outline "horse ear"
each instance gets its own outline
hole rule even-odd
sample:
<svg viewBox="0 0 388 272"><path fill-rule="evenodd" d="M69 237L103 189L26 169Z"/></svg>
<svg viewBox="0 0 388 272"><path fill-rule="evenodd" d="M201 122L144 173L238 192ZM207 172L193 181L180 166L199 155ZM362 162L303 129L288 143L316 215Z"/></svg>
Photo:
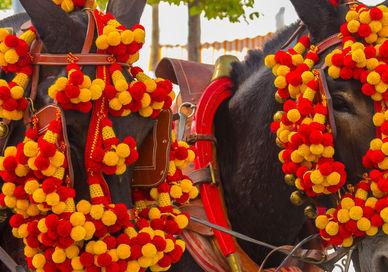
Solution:
<svg viewBox="0 0 388 272"><path fill-rule="evenodd" d="M327 0L290 0L296 11L299 17L307 27L312 37L313 41L319 41L339 31L340 24L340 20L336 8Z"/></svg>
<svg viewBox="0 0 388 272"><path fill-rule="evenodd" d="M144 9L147 0L109 0L107 8L108 12L112 13L120 23L129 28L136 24L140 22L140 19Z"/></svg>
<svg viewBox="0 0 388 272"><path fill-rule="evenodd" d="M79 37L82 33L81 32L71 17L64 11L50 0L20 0L22 5L31 19L31 20L46 48L49 53L66 53L72 51L76 52L75 43L71 42L81 38L83 37Z"/></svg>

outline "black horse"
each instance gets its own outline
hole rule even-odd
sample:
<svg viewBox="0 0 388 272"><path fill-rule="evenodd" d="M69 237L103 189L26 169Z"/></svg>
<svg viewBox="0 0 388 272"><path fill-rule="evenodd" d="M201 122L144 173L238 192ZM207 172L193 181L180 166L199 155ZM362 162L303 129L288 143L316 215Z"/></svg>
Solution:
<svg viewBox="0 0 388 272"><path fill-rule="evenodd" d="M231 224L234 230L248 235L257 239L277 245L295 244L300 237L303 224L306 220L300 207L294 207L290 204L289 197L292 190L285 182L278 159L279 150L275 143L275 137L270 131L270 124L273 120L273 114L282 108L274 99L273 73L263 65L265 55L276 53L297 29L298 24L293 24L277 34L275 38L267 43L263 50L250 51L244 62L234 63L231 77L234 84L234 94L231 99L223 104L218 111L215 122L215 132L217 139L217 154L226 203ZM370 98L364 96L361 91L361 85L355 81L333 80L327 76L328 83L333 102L335 120L337 128L337 135L335 143L336 159L343 162L346 166L349 183L357 183L365 170L362 166L361 159L368 148L369 142L374 136L375 131L372 123L373 105ZM318 43L331 35L339 32L339 28L344 19L343 11L334 7L326 0L290 0L311 36L314 43ZM388 245L386 236L380 235L371 239L366 237L353 255L353 261L357 271L388 271ZM242 247L257 264L268 254L267 250L245 242L241 242ZM202 271L193 261L187 253L183 261L174 267L172 271ZM278 265L284 256L278 255L268 263L272 267Z"/></svg>
<svg viewBox="0 0 388 272"><path fill-rule="evenodd" d="M281 108L274 100L273 76L270 71L263 66L263 56L278 50L294 31L298 25L293 25L284 30L273 40L266 45L263 51L251 52L244 63L236 63L233 70L234 96L219 109L215 122L216 134L218 141L218 158L230 220L235 230L275 245L292 244L296 242L305 220L302 208L293 208L288 199L292 189L282 182L283 176L277 158L278 149L269 128L273 114ZM345 163L351 182L356 182L363 171L360 160L367 148L367 144L374 134L371 119L373 111L372 102L361 94L359 85L354 81L329 80L330 90L333 96L334 112L338 130L336 142L337 158ZM85 12L77 11L68 15L48 0L21 0L23 5L37 29L40 36L44 42L46 52L56 53L80 52L85 35L87 20ZM320 41L339 30L340 23L339 12L325 0L291 0L301 19L307 26L315 42ZM68 111L66 116L76 179L75 183L79 199L88 195L83 164L83 155L90 115ZM387 255L383 248L388 243L365 240L355 260L358 271L385 271ZM128 26L138 21L146 1L132 1L116 0L110 2L109 8L120 22ZM152 126L152 122L137 115L132 115L120 123L118 136L131 135L140 143ZM122 177L113 177L109 178L113 200L131 205L129 183L133 169L129 169ZM36 102L38 108L48 103L47 88L57 77L64 74L64 68L42 68L38 97ZM245 243L240 243L244 250L258 263L262 261L267 251ZM183 261L173 268L173 271L201 271L186 254ZM23 134L23 125L19 123L11 136L10 145L19 142ZM281 256L277 256L269 264L273 266L279 263ZM85 67L86 73L93 76L94 71L93 67Z"/></svg>

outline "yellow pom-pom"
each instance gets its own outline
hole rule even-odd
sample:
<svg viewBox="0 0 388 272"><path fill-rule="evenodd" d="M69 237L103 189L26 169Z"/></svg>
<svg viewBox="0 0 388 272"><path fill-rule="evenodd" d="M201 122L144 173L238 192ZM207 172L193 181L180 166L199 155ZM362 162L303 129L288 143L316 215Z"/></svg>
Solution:
<svg viewBox="0 0 388 272"><path fill-rule="evenodd" d="M358 12L354 10L350 10L346 15L346 21L349 22L353 20L357 20L359 16Z"/></svg>
<svg viewBox="0 0 388 272"><path fill-rule="evenodd" d="M42 203L44 202L46 198L46 194L44 193L43 189L39 188L38 189L34 191L32 196L34 201L37 203Z"/></svg>
<svg viewBox="0 0 388 272"><path fill-rule="evenodd" d="M7 196L12 196L16 187L15 183L7 182L3 184L2 189L2 193Z"/></svg>
<svg viewBox="0 0 388 272"><path fill-rule="evenodd" d="M90 88L91 96L91 100L95 100L99 99L102 95L103 90L99 85L93 84Z"/></svg>
<svg viewBox="0 0 388 272"><path fill-rule="evenodd" d="M134 33L130 30L123 30L125 31L121 32L121 39L123 43L123 44L127 45L131 44L134 40Z"/></svg>
<svg viewBox="0 0 388 272"><path fill-rule="evenodd" d="M180 187L181 187L183 192L187 193L190 192L191 188L192 190L193 185L191 180L187 179L183 179L180 183Z"/></svg>
<svg viewBox="0 0 388 272"><path fill-rule="evenodd" d="M117 217L115 213L111 211L108 210L103 213L102 220L103 224L107 226L111 226L115 224L117 220Z"/></svg>
<svg viewBox="0 0 388 272"><path fill-rule="evenodd" d="M6 53L5 51L4 57L5 61L10 64L15 64L17 61L18 63L19 57L15 49L9 49Z"/></svg>
<svg viewBox="0 0 388 272"><path fill-rule="evenodd" d="M326 225L325 229L326 231L329 235L333 236L337 235L338 231L339 231L339 227L338 223L331 221Z"/></svg>
<svg viewBox="0 0 388 272"><path fill-rule="evenodd" d="M388 235L388 223L384 223L382 227L383 232Z"/></svg>
<svg viewBox="0 0 388 272"><path fill-rule="evenodd" d="M129 245L125 244L120 244L117 248L117 254L118 258L124 260L130 257L131 253L131 249Z"/></svg>
<svg viewBox="0 0 388 272"><path fill-rule="evenodd" d="M127 271L134 272L139 272L141 268L138 262L139 261L129 261L127 265Z"/></svg>
<svg viewBox="0 0 388 272"><path fill-rule="evenodd" d="M109 101L109 107L112 108L112 109L117 111L121 109L122 107L122 105L120 101L117 97L114 98Z"/></svg>
<svg viewBox="0 0 388 272"><path fill-rule="evenodd" d="M74 270L79 271L83 270L84 267L83 266L80 260L80 256L79 258L78 256L71 259L71 265Z"/></svg>
<svg viewBox="0 0 388 272"><path fill-rule="evenodd" d="M134 40L138 43L144 43L145 39L145 34L144 30L138 28L133 31L134 36Z"/></svg>
<svg viewBox="0 0 388 272"><path fill-rule="evenodd" d="M189 195L190 199L194 199L198 197L199 193L199 190L195 187L193 186L189 192Z"/></svg>
<svg viewBox="0 0 388 272"><path fill-rule="evenodd" d="M104 164L106 164L108 166L116 166L118 164L119 158L119 157L116 152L110 151L109 151L105 153L103 160Z"/></svg>
<svg viewBox="0 0 388 272"><path fill-rule="evenodd" d="M340 209L337 214L338 221L341 223L345 223L349 221L350 220L349 211L346 209Z"/></svg>
<svg viewBox="0 0 388 272"><path fill-rule="evenodd" d="M86 231L84 227L79 225L74 227L73 227L71 231L70 236L74 241L80 241L84 240L84 239L86 235Z"/></svg>
<svg viewBox="0 0 388 272"><path fill-rule="evenodd" d="M364 11L359 14L359 19L361 23L365 24L369 24L371 21L370 15L369 11Z"/></svg>
<svg viewBox="0 0 388 272"><path fill-rule="evenodd" d="M275 79L274 84L276 88L282 89L286 88L287 84L286 78L283 76L277 76Z"/></svg>
<svg viewBox="0 0 388 272"><path fill-rule="evenodd" d="M170 239L166 239L166 247L164 251L165 252L167 253L172 251L175 247L174 242Z"/></svg>
<svg viewBox="0 0 388 272"><path fill-rule="evenodd" d="M70 223L74 226L80 226L84 225L84 224L86 220L85 215L83 213L79 212L74 212L70 217Z"/></svg>
<svg viewBox="0 0 388 272"><path fill-rule="evenodd" d="M66 258L66 256L65 251L59 248L56 248L53 254L52 255L52 259L54 263L59 264L64 262Z"/></svg>
<svg viewBox="0 0 388 272"><path fill-rule="evenodd" d="M310 178L312 183L315 184L319 184L323 183L324 179L324 178L320 171L319 170L315 170L311 172Z"/></svg>
<svg viewBox="0 0 388 272"><path fill-rule="evenodd" d="M170 193L171 197L176 198L180 198L182 195L182 190L180 186L176 185L172 185L170 189Z"/></svg>
<svg viewBox="0 0 388 272"><path fill-rule="evenodd" d="M65 211L67 207L65 203L66 202L59 202L58 204L51 207L53 212L53 213L57 214L61 214Z"/></svg>
<svg viewBox="0 0 388 272"><path fill-rule="evenodd" d="M350 208L349 213L350 218L354 220L358 220L361 219L363 215L363 211L361 207L359 206L354 206Z"/></svg>
<svg viewBox="0 0 388 272"><path fill-rule="evenodd" d="M143 96L143 97L140 102L141 102L142 108L146 108L146 107L150 106L151 102L151 96L147 93L146 92Z"/></svg>
<svg viewBox="0 0 388 272"><path fill-rule="evenodd" d="M83 225L84 230L85 228L86 234L84 239L86 240L88 240L92 239L94 234L96 230L95 226L92 222L88 221Z"/></svg>
<svg viewBox="0 0 388 272"><path fill-rule="evenodd" d="M344 239L342 243L342 246L347 248L352 246L353 244L353 237L351 236L349 237Z"/></svg>
<svg viewBox="0 0 388 272"><path fill-rule="evenodd" d="M356 49L352 54L352 60L359 64L361 63L365 63L366 66L366 57L363 49Z"/></svg>
<svg viewBox="0 0 388 272"><path fill-rule="evenodd" d="M67 257L67 258L71 259L77 257L79 254L79 249L76 245L73 245L69 246L69 247L65 249L65 253Z"/></svg>
<svg viewBox="0 0 388 272"><path fill-rule="evenodd" d="M30 258L37 254L37 250L28 246L27 244L24 249L24 254L25 256Z"/></svg>
<svg viewBox="0 0 388 272"><path fill-rule="evenodd" d="M130 149L128 145L124 143L121 143L117 145L116 150L117 155L122 158L127 158L130 154Z"/></svg>
<svg viewBox="0 0 388 272"><path fill-rule="evenodd" d="M384 114L380 112L376 113L375 113L373 117L373 124L378 127L380 126L384 123L385 119Z"/></svg>
<svg viewBox="0 0 388 272"><path fill-rule="evenodd" d="M340 73L341 69L338 67L333 65L328 68L328 74L331 78L336 79L338 79L340 77Z"/></svg>
<svg viewBox="0 0 388 272"><path fill-rule="evenodd" d="M181 214L177 216L176 216L175 220L178 225L180 229L182 229L186 228L189 222L189 221L186 215L182 214Z"/></svg>
<svg viewBox="0 0 388 272"><path fill-rule="evenodd" d="M42 254L36 254L32 259L32 263L35 268L38 269L42 269L44 266L46 262L46 259L44 255Z"/></svg>
<svg viewBox="0 0 388 272"><path fill-rule="evenodd" d="M95 42L98 49L102 50L106 50L109 47L108 38L106 35L100 35L96 40L96 42Z"/></svg>
<svg viewBox="0 0 388 272"><path fill-rule="evenodd" d="M264 62L267 67L272 68L276 65L275 56L276 55L271 54L273 55L267 55L265 58Z"/></svg>
<svg viewBox="0 0 388 272"><path fill-rule="evenodd" d="M300 112L296 109L292 109L287 112L287 117L291 122L295 123L299 121L301 117L301 116Z"/></svg>
<svg viewBox="0 0 388 272"><path fill-rule="evenodd" d="M88 215L90 211L92 206L91 205L89 201L85 200L82 200L78 202L76 206L78 212L80 212L86 215L87 213Z"/></svg>
<svg viewBox="0 0 388 272"><path fill-rule="evenodd" d="M329 184L330 185L337 185L340 181L341 175L337 172L333 172L327 176L327 181Z"/></svg>
<svg viewBox="0 0 388 272"><path fill-rule="evenodd" d="M148 258L152 258L156 255L157 251L156 247L152 244L150 243L145 244L142 248L141 251L144 257Z"/></svg>
<svg viewBox="0 0 388 272"><path fill-rule="evenodd" d="M367 82L372 85L376 85L380 83L381 79L381 78L380 74L374 71L373 71L369 73L367 77Z"/></svg>
<svg viewBox="0 0 388 272"><path fill-rule="evenodd" d="M121 42L121 36L119 32L117 31L114 31L110 32L107 36L107 41L110 46L116 46L120 44Z"/></svg>
<svg viewBox="0 0 388 272"><path fill-rule="evenodd" d="M102 205L92 205L90 212L90 215L93 219L98 220L102 218L104 211L104 209Z"/></svg>
<svg viewBox="0 0 388 272"><path fill-rule="evenodd" d="M5 196L4 201L7 207L10 208L14 208L16 204L16 198L12 196Z"/></svg>
<svg viewBox="0 0 388 272"><path fill-rule="evenodd" d="M47 194L46 199L47 204L51 206L54 206L59 204L60 200L60 198L58 194L54 192L53 193Z"/></svg>
<svg viewBox="0 0 388 272"><path fill-rule="evenodd" d="M352 20L348 22L347 28L350 33L354 33L358 32L360 26L360 22L356 20Z"/></svg>
<svg viewBox="0 0 388 272"><path fill-rule="evenodd" d="M364 231L364 232L368 230L371 226L371 224L370 220L364 217L363 217L357 221L357 226L360 231Z"/></svg>
<svg viewBox="0 0 388 272"><path fill-rule="evenodd" d="M93 250L94 254L99 255L105 253L107 250L107 246L105 242L101 241L96 241L93 246Z"/></svg>
<svg viewBox="0 0 388 272"><path fill-rule="evenodd" d="M374 197L370 197L366 200L365 205L365 206L369 207L374 208L376 203L377 203L378 200Z"/></svg>
<svg viewBox="0 0 388 272"><path fill-rule="evenodd" d="M139 112L139 113L141 116L146 118L151 116L153 112L153 111L152 107L148 106L148 107L140 109Z"/></svg>
<svg viewBox="0 0 388 272"><path fill-rule="evenodd" d="M91 100L92 96L92 94L90 90L88 89L84 88L80 90L80 93L78 99L79 97L80 102L87 102Z"/></svg>
<svg viewBox="0 0 388 272"><path fill-rule="evenodd" d="M132 101L132 97L128 91L124 90L125 91L120 92L118 96L118 99L122 105L127 105L131 103Z"/></svg>
<svg viewBox="0 0 388 272"><path fill-rule="evenodd" d="M380 211L380 216L383 220L384 222L388 222L388 207L385 208Z"/></svg>
<svg viewBox="0 0 388 272"><path fill-rule="evenodd" d="M36 142L32 141L29 141L25 143L23 147L23 151L26 156L31 158L37 156L37 155L39 151L38 144Z"/></svg>
<svg viewBox="0 0 388 272"><path fill-rule="evenodd" d="M150 220L159 219L161 217L161 213L159 209L155 207L152 207L149 211L148 215L149 215Z"/></svg>
<svg viewBox="0 0 388 272"><path fill-rule="evenodd" d="M11 89L11 97L15 99L19 99L23 97L24 95L24 90L23 88L19 86L16 86Z"/></svg>
<svg viewBox="0 0 388 272"><path fill-rule="evenodd" d="M373 236L377 234L379 230L380 229L374 226L371 226L366 232L367 235L369 236Z"/></svg>

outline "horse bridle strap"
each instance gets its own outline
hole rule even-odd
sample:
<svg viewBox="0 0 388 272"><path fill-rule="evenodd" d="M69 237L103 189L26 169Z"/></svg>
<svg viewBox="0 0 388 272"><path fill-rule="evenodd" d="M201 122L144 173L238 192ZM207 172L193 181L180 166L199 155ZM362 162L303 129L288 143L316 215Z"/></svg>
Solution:
<svg viewBox="0 0 388 272"><path fill-rule="evenodd" d="M37 65L56 66L62 66L67 65L70 63L76 63L81 66L86 65L99 65L103 66L106 65L110 65L114 63L117 63L114 57L111 55L105 54L89 53L71 54L73 53L65 54L52 54L40 53L36 53L31 55L33 64ZM129 67L129 63L122 63L118 62L118 64L124 67Z"/></svg>

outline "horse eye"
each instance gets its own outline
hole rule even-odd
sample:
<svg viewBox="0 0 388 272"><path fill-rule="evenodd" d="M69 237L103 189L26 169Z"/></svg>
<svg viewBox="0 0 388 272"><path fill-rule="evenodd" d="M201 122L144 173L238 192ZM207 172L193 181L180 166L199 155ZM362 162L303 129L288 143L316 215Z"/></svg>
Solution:
<svg viewBox="0 0 388 272"><path fill-rule="evenodd" d="M348 113L352 112L352 107L344 97L340 95L334 95L332 98L333 105L333 109L340 112L348 112Z"/></svg>

